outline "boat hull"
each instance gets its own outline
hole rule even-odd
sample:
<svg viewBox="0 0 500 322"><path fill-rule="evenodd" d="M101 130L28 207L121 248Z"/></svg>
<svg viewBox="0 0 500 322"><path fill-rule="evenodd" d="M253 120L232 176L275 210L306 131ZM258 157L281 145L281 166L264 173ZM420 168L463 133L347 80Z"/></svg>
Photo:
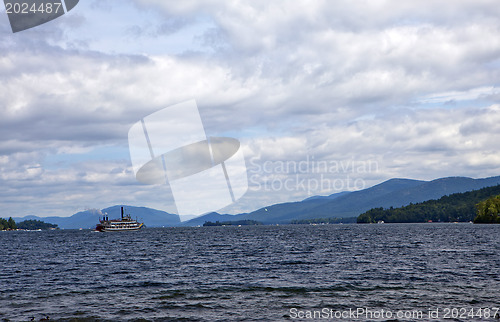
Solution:
<svg viewBox="0 0 500 322"><path fill-rule="evenodd" d="M127 231L135 231L139 230L143 228L143 224L142 223L137 226L129 227L112 227L104 225L98 225L96 226L96 230L102 232L108 232Z"/></svg>

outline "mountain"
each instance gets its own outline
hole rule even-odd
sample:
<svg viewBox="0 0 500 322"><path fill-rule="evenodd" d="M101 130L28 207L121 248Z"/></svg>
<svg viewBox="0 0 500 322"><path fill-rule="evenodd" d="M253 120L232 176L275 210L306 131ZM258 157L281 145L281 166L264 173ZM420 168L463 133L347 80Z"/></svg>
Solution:
<svg viewBox="0 0 500 322"><path fill-rule="evenodd" d="M474 220L474 222L495 222L496 218L488 215L492 214L496 216L498 212L496 205L500 205L500 199L497 198L500 194L500 185L493 186L462 193L455 193L435 199L413 204L398 208L375 208L371 209L357 217L357 223L374 223L382 221L388 223L411 223L426 222L430 221L435 222L468 222ZM485 216L480 216L476 217L476 205L479 204L480 213ZM500 217L498 217L498 223L500 223Z"/></svg>
<svg viewBox="0 0 500 322"><path fill-rule="evenodd" d="M293 220L339 217L346 218L355 217L373 208L381 208L400 207L433 199L438 199L447 195L475 190L500 184L500 176L481 179L475 179L463 177L450 177L427 181L407 179L392 179L361 191L336 193L328 196L313 196L298 202L292 202L276 204L261 208L253 212L235 215L223 215L216 213L210 213L181 223L178 215L144 207L125 206L128 213L142 221L149 227L174 226L201 226L206 221L223 221L254 220L266 224L289 223ZM100 210L89 210L77 213L70 217L44 217L28 216L21 218L13 218L16 222L33 219L55 224L64 229L94 228L103 212L108 214L109 218L120 218L120 206L119 205Z"/></svg>
<svg viewBox="0 0 500 322"><path fill-rule="evenodd" d="M389 193L406 188L410 188L423 183L424 181L405 179L392 179L370 188L359 191L341 194L336 194L334 198L309 198L299 202L277 204L259 209L243 216L239 219L247 219L260 221L264 223L286 223L298 219L338 217L351 217L356 216L358 205L368 199L370 200L379 199Z"/></svg>
<svg viewBox="0 0 500 322"><path fill-rule="evenodd" d="M46 217L28 216L20 218L13 218L17 222L28 220L41 220L48 223L57 224L60 228L65 229L94 228L98 222L99 218L105 213L107 212L109 219L120 218L122 205L116 205L102 210L94 209L79 212L69 217ZM144 222L147 227L176 226L180 223L180 219L178 215L174 214L170 214L166 212L150 208L142 207L124 206L126 213L131 215L132 217Z"/></svg>
<svg viewBox="0 0 500 322"><path fill-rule="evenodd" d="M269 209L279 209L279 212L285 214L289 214L302 211L302 210L328 202L337 198L352 193L350 192L342 192L338 193L335 193L328 196L313 196L298 202L292 202L268 206L261 209L265 215ZM214 212L198 217L197 217L185 222L181 223L180 226L202 226L207 221L215 222L247 220L248 214L247 213L235 215L224 215ZM266 222L267 223L274 223L272 222Z"/></svg>
<svg viewBox="0 0 500 322"><path fill-rule="evenodd" d="M404 179L391 179L370 188L341 195L331 200L327 198L309 199L299 202L278 204L262 208L251 213L237 216L234 220L240 220L244 219L255 220L265 223L288 223L292 220L296 220L316 218L343 217L355 217L372 208L384 207L384 208L405 206L411 203L421 202L432 199L437 199L448 194L470 191L500 184L500 176L481 179L476 179L461 177L450 177L427 181Z"/></svg>
<svg viewBox="0 0 500 322"><path fill-rule="evenodd" d="M315 196L309 197L303 200L303 201L320 200L326 200L324 199L332 200L344 195L351 193L350 191L345 191L337 193L336 193L326 196Z"/></svg>

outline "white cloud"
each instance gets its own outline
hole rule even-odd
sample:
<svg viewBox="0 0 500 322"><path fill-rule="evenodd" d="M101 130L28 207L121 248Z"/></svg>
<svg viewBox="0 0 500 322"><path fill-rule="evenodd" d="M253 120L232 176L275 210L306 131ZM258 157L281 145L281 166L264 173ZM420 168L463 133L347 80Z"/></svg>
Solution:
<svg viewBox="0 0 500 322"><path fill-rule="evenodd" d="M428 179L450 175L487 176L498 174L499 96L498 92L500 45L500 10L495 1L461 1L452 5L433 2L372 1L367 3L319 1L272 2L258 1L193 1L171 2L151 0L135 0L118 8L111 2L95 2L77 7L61 19L22 33L11 34L2 19L0 47L0 134L1 199L8 201L11 212L67 213L77 204L103 208L124 198L129 202L165 209L172 206L167 188L140 186L134 180L126 151L128 128L142 117L169 105L196 98L208 135L231 135L241 139L247 159L257 162L300 161L313 157L318 160L377 162L377 172L349 174L364 179L370 185L392 177ZM263 204L307 197L304 191L254 191L239 209L250 210ZM115 156L101 152L110 145L121 151ZM267 174L258 178L291 178L288 174ZM330 178L346 180L346 173L334 173ZM316 174L306 173L304 178L316 178Z"/></svg>

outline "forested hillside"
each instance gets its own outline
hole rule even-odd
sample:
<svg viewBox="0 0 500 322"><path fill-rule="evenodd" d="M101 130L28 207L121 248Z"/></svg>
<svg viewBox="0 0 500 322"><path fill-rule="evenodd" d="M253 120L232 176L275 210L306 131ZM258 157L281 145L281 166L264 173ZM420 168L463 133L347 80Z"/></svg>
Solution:
<svg viewBox="0 0 500 322"><path fill-rule="evenodd" d="M500 195L500 185L462 193L457 193L442 197L436 200L431 200L402 207L385 209L380 207L371 209L359 216L357 220L358 223L375 223L381 221L388 223L400 223L423 222L433 221L434 222L465 222L474 220L476 216L476 204L484 201L493 196Z"/></svg>

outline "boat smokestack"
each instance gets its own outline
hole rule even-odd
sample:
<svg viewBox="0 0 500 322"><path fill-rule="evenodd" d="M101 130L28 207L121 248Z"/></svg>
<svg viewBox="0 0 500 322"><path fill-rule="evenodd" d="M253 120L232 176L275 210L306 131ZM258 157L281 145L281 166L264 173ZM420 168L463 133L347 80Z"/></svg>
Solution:
<svg viewBox="0 0 500 322"><path fill-rule="evenodd" d="M123 220L124 213L124 209L122 206L121 208L121 219Z"/></svg>

